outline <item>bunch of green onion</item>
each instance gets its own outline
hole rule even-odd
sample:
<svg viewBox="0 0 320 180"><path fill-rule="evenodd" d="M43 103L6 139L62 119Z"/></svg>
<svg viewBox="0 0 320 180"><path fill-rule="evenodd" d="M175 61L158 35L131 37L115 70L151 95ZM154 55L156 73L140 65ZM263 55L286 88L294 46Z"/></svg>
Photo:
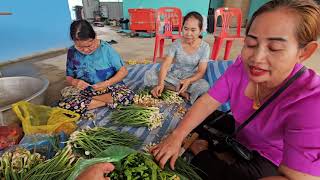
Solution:
<svg viewBox="0 0 320 180"><path fill-rule="evenodd" d="M135 147L136 145L140 145L140 142L137 137L128 133L124 132L119 132L119 131L108 128L102 127L95 127L95 128L78 131L76 131L70 135L70 137L67 143L74 148L74 150L82 155L86 155L83 157L91 158L89 157L94 157L103 151L108 147L112 145L121 145L131 147Z"/></svg>
<svg viewBox="0 0 320 180"><path fill-rule="evenodd" d="M144 126L149 128L149 130L152 130L158 127L162 127L162 122L163 116L160 112L160 109L157 107L146 107L135 105L132 105L128 106L118 106L117 110L111 113L111 120L118 124L126 126L140 127Z"/></svg>

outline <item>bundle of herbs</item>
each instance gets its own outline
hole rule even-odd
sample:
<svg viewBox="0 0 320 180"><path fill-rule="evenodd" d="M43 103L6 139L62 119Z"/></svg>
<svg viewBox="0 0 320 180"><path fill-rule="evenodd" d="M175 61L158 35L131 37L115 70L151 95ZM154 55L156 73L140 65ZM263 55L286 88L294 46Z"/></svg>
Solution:
<svg viewBox="0 0 320 180"><path fill-rule="evenodd" d="M3 154L0 158L0 179L11 179L15 180L20 179L24 179L25 175L27 172L38 164L44 161L44 157L41 157L41 155L37 153L33 153L33 154L29 151L23 148L16 148L15 151L11 152L8 151Z"/></svg>
<svg viewBox="0 0 320 180"><path fill-rule="evenodd" d="M145 154L137 152L130 154L119 162L115 163L116 167L116 168L109 176L111 179L116 180L121 180L130 179L134 180L136 179L165 180L179 180L180 178L173 172L160 170L162 169L153 161L151 157Z"/></svg>
<svg viewBox="0 0 320 180"><path fill-rule="evenodd" d="M119 131L108 128L102 127L95 127L95 128L84 130L76 131L72 133L67 143L71 146L72 146L75 152L84 157L87 158L95 157L95 156L103 151L108 147L112 145L121 145L130 147L134 147L141 144L137 137L128 133L124 132L119 132Z"/></svg>
<svg viewBox="0 0 320 180"><path fill-rule="evenodd" d="M135 105L131 105L129 106L118 106L118 107L111 115L111 120L117 124L125 126L141 127L144 126L149 128L149 130L152 130L156 128L161 126L162 124L163 115L160 113L160 109L157 107L146 107Z"/></svg>

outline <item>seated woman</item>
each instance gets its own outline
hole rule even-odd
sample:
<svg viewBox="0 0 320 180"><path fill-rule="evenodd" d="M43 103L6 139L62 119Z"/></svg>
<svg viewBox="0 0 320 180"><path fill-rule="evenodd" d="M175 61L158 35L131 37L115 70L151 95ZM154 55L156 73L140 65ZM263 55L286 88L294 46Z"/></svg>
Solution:
<svg viewBox="0 0 320 180"><path fill-rule="evenodd" d="M248 124L241 131L237 133L235 138L252 152L253 159L243 157L233 149L229 148L228 152L232 152L233 160L220 156L216 149L204 150L199 148L193 163L208 175L206 179L224 180L243 179L283 180L287 179L294 180L311 180L320 179L320 110L320 76L311 69L304 69L302 63L315 53L319 46L317 41L320 34L320 7L312 0L271 0L256 11L253 15L247 27L245 39L241 54L236 61L221 77L207 93L200 97L184 117L176 129L159 144L154 147L151 151L162 167L170 159L171 168L173 168L180 151L183 139L219 106L223 103L230 101L231 109L237 127L250 117L264 103L271 97L275 97L277 91L293 77L300 74L284 91L269 104Z"/></svg>
<svg viewBox="0 0 320 180"><path fill-rule="evenodd" d="M132 102L134 94L122 81L123 79L128 73L123 61L119 55L109 44L104 41L96 39L96 34L90 24L85 20L79 20L73 22L70 27L70 34L71 38L74 42L74 46L70 47L68 51L66 77L67 81L71 86L62 90L62 94L63 98L59 101L59 106L66 109L72 110L81 114L88 110L104 106L108 106L113 108L120 104L126 105Z"/></svg>
<svg viewBox="0 0 320 180"><path fill-rule="evenodd" d="M155 86L151 92L154 97L160 97L165 87L171 90L177 91L181 95L183 96L193 104L197 98L209 90L209 85L206 80L202 79L206 71L210 50L209 45L201 39L201 31L203 24L203 18L198 12L190 12L183 18L183 35L181 39L175 41L168 49L164 62L162 64L159 72L153 69L146 72L144 79L144 84L147 86ZM175 64L172 63L175 58Z"/></svg>

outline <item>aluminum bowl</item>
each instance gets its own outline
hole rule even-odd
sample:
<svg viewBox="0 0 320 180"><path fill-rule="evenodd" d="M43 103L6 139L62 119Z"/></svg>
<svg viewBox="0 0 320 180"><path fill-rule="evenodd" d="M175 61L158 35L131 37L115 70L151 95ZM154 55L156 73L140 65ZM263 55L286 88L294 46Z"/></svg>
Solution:
<svg viewBox="0 0 320 180"><path fill-rule="evenodd" d="M27 101L36 104L43 104L45 100L45 94L47 89L49 85L48 79L23 76L18 76L16 77L4 77L0 78L0 126L3 126L18 122L19 122L17 117L11 108L12 104L21 101Z"/></svg>

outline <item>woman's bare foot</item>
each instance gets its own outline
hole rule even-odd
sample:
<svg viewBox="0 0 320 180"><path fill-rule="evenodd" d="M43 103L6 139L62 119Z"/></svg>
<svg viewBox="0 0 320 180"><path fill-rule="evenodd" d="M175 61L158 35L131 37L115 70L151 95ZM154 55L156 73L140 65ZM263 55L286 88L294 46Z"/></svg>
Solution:
<svg viewBox="0 0 320 180"><path fill-rule="evenodd" d="M208 148L208 143L207 141L202 139L198 139L197 141L196 139L190 147L190 149L194 155L196 155L202 151L205 150L209 149Z"/></svg>

